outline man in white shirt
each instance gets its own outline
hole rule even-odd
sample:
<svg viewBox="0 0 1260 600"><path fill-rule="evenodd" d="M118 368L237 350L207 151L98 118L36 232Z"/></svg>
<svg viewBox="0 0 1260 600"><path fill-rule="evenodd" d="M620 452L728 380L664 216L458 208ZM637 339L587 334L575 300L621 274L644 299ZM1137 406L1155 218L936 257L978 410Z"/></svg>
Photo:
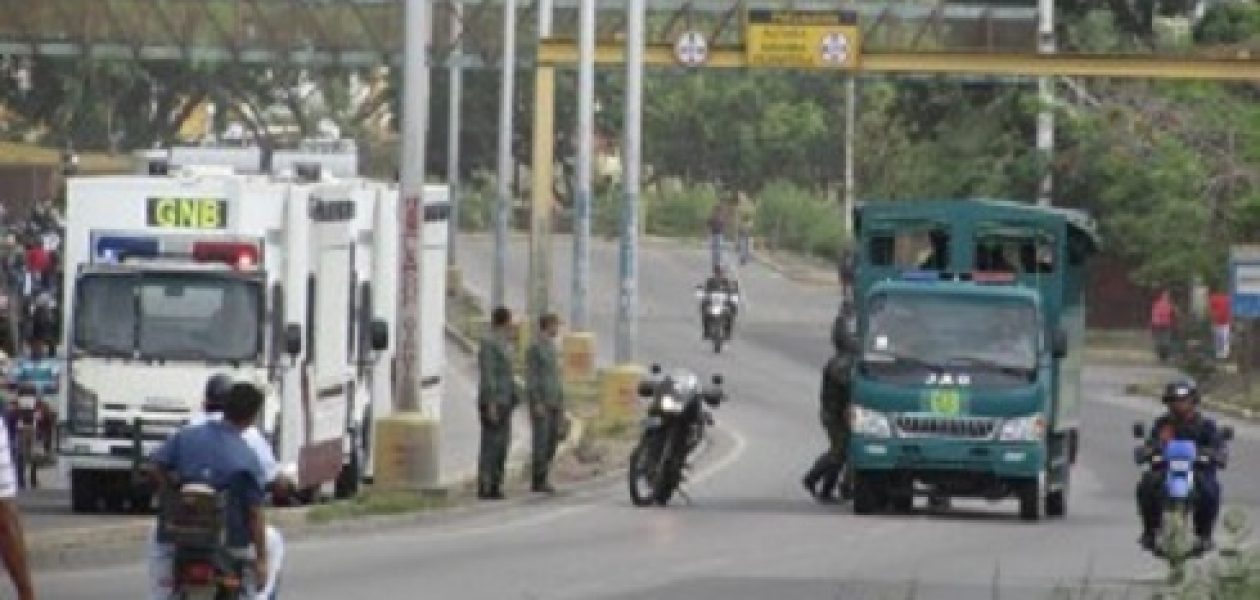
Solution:
<svg viewBox="0 0 1260 600"><path fill-rule="evenodd" d="M8 428L0 421L0 556L18 595L19 600L31 600L35 598L30 570L27 560L22 527L15 500L18 488L9 441Z"/></svg>
<svg viewBox="0 0 1260 600"><path fill-rule="evenodd" d="M166 600L170 599L171 547L157 542L156 521L149 542L149 568L151 596L154 600ZM256 454L269 487L282 488L291 484L285 476L280 475L278 465L270 445L255 425L241 432L242 439ZM222 419L224 403L233 383L229 376L217 373L207 382L203 408L205 413L192 416L187 426L196 426L212 419ZM274 526L266 526L267 571L265 584L256 596L260 600L273 600L276 596L276 586L284 555L284 540Z"/></svg>

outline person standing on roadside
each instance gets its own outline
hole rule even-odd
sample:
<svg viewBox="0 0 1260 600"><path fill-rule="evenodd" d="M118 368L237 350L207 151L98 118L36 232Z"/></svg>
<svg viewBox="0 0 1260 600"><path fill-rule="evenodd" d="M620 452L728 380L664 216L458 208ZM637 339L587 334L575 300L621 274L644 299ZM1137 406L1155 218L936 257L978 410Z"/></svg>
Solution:
<svg viewBox="0 0 1260 600"><path fill-rule="evenodd" d="M519 400L511 359L510 331L512 316L508 308L500 306L492 311L490 332L481 340L478 354L479 372L478 408L481 422L481 436L478 481L478 499L503 500L502 485L504 468L511 439L511 424L512 412Z"/></svg>
<svg viewBox="0 0 1260 600"><path fill-rule="evenodd" d="M1209 299L1209 312L1212 325L1216 359L1221 361L1228 360L1231 343L1231 323L1232 319L1230 298L1228 294L1219 291L1212 294Z"/></svg>
<svg viewBox="0 0 1260 600"><path fill-rule="evenodd" d="M16 591L18 600L32 600L36 598L27 557L23 529L18 509L16 505L17 487L16 471L13 464L7 427L0 427L0 557Z"/></svg>
<svg viewBox="0 0 1260 600"><path fill-rule="evenodd" d="M1173 328L1175 317L1175 307L1172 301L1170 292L1164 288L1153 303L1150 314L1150 325L1155 344L1157 356L1161 362L1165 362L1171 357Z"/></svg>
<svg viewBox="0 0 1260 600"><path fill-rule="evenodd" d="M564 392L555 340L559 330L560 320L554 313L545 313L539 319L539 334L527 350L526 359L526 381L532 429L532 492L552 494L555 490L548 481L550 466L560 441L561 425L564 420Z"/></svg>

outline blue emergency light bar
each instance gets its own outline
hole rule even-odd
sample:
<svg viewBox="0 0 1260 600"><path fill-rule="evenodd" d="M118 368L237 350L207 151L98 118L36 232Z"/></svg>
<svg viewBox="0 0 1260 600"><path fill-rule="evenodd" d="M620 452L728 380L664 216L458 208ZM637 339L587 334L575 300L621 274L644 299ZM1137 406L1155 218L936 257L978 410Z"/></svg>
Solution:
<svg viewBox="0 0 1260 600"><path fill-rule="evenodd" d="M104 236L97 239L95 256L111 260L121 260L127 258L150 258L160 256L160 244L158 238L146 237Z"/></svg>

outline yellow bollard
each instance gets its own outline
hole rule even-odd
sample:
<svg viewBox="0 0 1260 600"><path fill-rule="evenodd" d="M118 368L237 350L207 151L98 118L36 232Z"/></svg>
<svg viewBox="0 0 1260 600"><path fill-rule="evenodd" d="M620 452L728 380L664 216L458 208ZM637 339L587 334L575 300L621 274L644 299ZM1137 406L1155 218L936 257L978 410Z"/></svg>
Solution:
<svg viewBox="0 0 1260 600"><path fill-rule="evenodd" d="M562 357L562 372L565 383L570 385L590 383L595 377L595 362L596 338L594 332L580 332L574 331L563 336L561 349Z"/></svg>
<svg viewBox="0 0 1260 600"><path fill-rule="evenodd" d="M402 412L379 418L375 423L374 450L375 463L374 488L394 490L424 491L438 487L440 480L439 450L440 446L440 429L438 421L424 416L417 412Z"/></svg>
<svg viewBox="0 0 1260 600"><path fill-rule="evenodd" d="M458 266L452 265L447 266L447 288L448 295L452 295L463 292L463 279L461 270Z"/></svg>
<svg viewBox="0 0 1260 600"><path fill-rule="evenodd" d="M607 417L613 420L629 420L636 414L638 402L638 385L644 373L643 369L637 365L619 365L606 370L601 374L600 383L600 398L601 412Z"/></svg>

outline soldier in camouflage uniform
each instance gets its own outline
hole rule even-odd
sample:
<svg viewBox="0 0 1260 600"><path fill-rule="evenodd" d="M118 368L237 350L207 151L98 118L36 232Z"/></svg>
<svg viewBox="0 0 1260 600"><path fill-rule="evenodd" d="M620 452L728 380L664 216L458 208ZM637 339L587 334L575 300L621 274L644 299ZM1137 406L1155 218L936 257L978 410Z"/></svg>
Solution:
<svg viewBox="0 0 1260 600"><path fill-rule="evenodd" d="M532 491L543 493L555 493L554 489L548 481L548 472L560 440L560 431L564 416L564 394L555 341L559 328L559 318L548 312L539 319L539 336L528 348L526 356L526 380L532 432Z"/></svg>
<svg viewBox="0 0 1260 600"><path fill-rule="evenodd" d="M480 378L478 394L478 407L481 423L481 437L478 480L478 497L482 499L503 499L502 484L505 463L510 444L512 412L519 399L513 372L511 357L510 327L512 319L511 312L506 307L498 307L492 312L491 329L481 341L478 356Z"/></svg>
<svg viewBox="0 0 1260 600"><path fill-rule="evenodd" d="M807 490L818 500L826 502L834 500L834 494L847 458L847 447L850 427L848 416L851 399L851 370L858 351L855 341L849 331L847 324L849 310L842 310L833 327L832 340L836 352L824 367L820 395L820 420L828 438L829 448L820 455L802 481Z"/></svg>

